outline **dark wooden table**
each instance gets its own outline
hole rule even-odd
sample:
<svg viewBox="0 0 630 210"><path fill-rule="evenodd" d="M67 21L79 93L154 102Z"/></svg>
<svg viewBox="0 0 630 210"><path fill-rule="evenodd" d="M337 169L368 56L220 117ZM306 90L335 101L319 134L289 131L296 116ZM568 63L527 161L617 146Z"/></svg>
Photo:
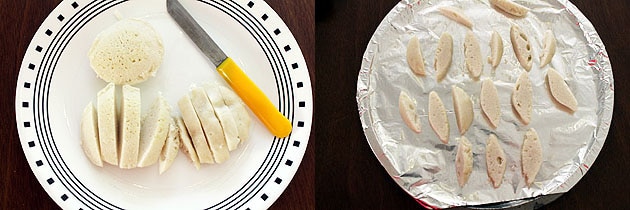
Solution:
<svg viewBox="0 0 630 210"><path fill-rule="evenodd" d="M318 140L316 144L316 199L317 207L323 209L411 209L422 208L391 179L372 153L361 128L355 97L357 77L362 57L368 42L379 23L398 0L365 1L359 0L318 1L316 3L316 57L318 82L316 86L317 103L316 110L316 128ZM630 176L630 144L628 136L622 132L630 129L630 117L626 111L630 109L630 101L626 99L630 92L630 83L625 81L630 78L630 36L630 1L602 0L604 1L571 0L594 25L606 46L613 67L616 94L613 122L607 139L599 156L588 172L574 188L543 209L627 209L630 205L629 193L630 185L627 180Z"/></svg>
<svg viewBox="0 0 630 210"><path fill-rule="evenodd" d="M2 66L1 71L5 73L2 80L0 91L0 119L4 119L0 127L0 190L0 209L8 210L13 209L59 209L54 201L49 198L32 173L20 145L15 120L15 108L14 104L16 83L22 59L29 43L39 26L53 9L62 1L58 0L18 0L0 0L0 28L4 32L0 40L0 59ZM266 2L282 17L290 29L300 46L307 63L312 82L315 82L315 74L314 0L270 0ZM312 133L306 153L296 175L279 199L273 204L272 209L315 209L314 188L314 181L315 161L314 148L315 140Z"/></svg>

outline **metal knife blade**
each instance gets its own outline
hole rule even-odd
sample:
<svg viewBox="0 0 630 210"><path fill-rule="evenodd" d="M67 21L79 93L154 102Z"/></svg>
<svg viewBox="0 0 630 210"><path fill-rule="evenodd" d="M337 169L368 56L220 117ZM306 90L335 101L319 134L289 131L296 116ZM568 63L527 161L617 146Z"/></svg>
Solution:
<svg viewBox="0 0 630 210"><path fill-rule="evenodd" d="M178 0L167 0L167 11L173 18L182 29L191 39L198 47L211 61L215 66L219 66L228 57L221 49L185 9Z"/></svg>

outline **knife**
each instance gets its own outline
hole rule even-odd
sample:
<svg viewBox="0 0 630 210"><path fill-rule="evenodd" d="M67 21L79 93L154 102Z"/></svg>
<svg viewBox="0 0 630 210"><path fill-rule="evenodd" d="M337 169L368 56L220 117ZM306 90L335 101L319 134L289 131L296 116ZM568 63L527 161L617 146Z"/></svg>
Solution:
<svg viewBox="0 0 630 210"><path fill-rule="evenodd" d="M292 132L292 126L290 121L283 115L277 109L268 98L231 58L226 55L177 0L167 0L167 10L169 14L181 28L211 62L215 65L218 72L223 78L234 90L250 109L274 136L281 138L287 137Z"/></svg>

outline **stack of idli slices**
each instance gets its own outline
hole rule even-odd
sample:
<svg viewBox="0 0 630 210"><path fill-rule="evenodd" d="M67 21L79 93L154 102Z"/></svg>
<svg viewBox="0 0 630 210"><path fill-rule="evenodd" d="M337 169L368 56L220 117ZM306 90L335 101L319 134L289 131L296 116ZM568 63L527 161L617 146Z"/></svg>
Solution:
<svg viewBox="0 0 630 210"><path fill-rule="evenodd" d="M140 89L132 86L153 77L163 61L164 50L161 38L151 25L143 21L134 19L125 19L119 21L100 33L93 43L89 52L90 65L98 77L109 83L98 92L96 106L91 102L84 108L81 124L81 144L86 156L94 165L102 167L104 162L125 169L150 166L159 162L159 174L165 173L173 163L181 147L198 170L201 163L221 163L229 159L229 151L236 150L239 144L247 139L249 134L250 116L241 99L229 88L214 84L201 87L192 87L190 93L181 98L178 103L182 117L173 116L171 107L160 93L154 100L148 111L142 114L141 107L142 102Z"/></svg>

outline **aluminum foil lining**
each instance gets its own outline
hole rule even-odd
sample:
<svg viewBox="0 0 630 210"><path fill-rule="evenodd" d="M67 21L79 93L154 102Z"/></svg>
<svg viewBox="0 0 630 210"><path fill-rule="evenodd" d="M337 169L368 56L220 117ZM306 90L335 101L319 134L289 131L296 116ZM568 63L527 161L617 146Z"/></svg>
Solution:
<svg viewBox="0 0 630 210"><path fill-rule="evenodd" d="M422 0L418 1L406 0L396 5L384 19L375 32L365 52L357 83L357 99L362 126L370 146L386 170L401 187L427 207L440 208L477 205L526 199L549 194L566 192L584 175L597 156L606 138L610 125L613 107L614 93L612 69L604 45L592 25L576 7L568 1L544 0L520 0L514 1L531 9L528 15L521 19L510 18L491 7L487 0ZM472 80L464 66L463 43L467 28L440 14L437 8L448 5L461 8L474 21L473 31L479 41L484 59L490 52L489 42L493 29L503 38L504 52L502 61L495 70L486 61L480 81ZM528 126L521 123L512 109L510 99L517 78L524 71L514 55L509 34L511 24L519 25L529 37L534 54L534 64L529 74L533 86L534 100L532 121ZM454 85L461 87L472 97L475 117L472 125L465 135L473 145L474 166L468 182L463 188L458 186L455 168L455 162L459 133L456 123L450 88ZM527 187L521 172L520 152L525 130L535 127L541 140L543 152L542 166L531 187ZM485 154L485 143L490 133L497 135L507 157L507 167L502 185L498 188L493 188L486 171ZM549 94L545 80L546 72L551 66L562 75L578 101L579 108L573 115L558 108ZM499 93L502 115L498 128L493 130L481 112L479 101L481 81L487 78L492 78ZM435 90L440 96L446 108L450 126L450 140L447 145L440 142L428 122L428 93ZM436 82L436 72L433 66L437 43L442 32L451 33L454 41L453 63L445 79L441 83ZM406 91L417 103L417 111L422 123L422 130L420 134L415 133L404 124L398 110L398 96L401 91ZM420 77L413 74L406 61L406 46L411 36L418 36L424 57L427 76ZM552 30L557 40L557 50L550 65L539 68L543 36L545 30Z"/></svg>

